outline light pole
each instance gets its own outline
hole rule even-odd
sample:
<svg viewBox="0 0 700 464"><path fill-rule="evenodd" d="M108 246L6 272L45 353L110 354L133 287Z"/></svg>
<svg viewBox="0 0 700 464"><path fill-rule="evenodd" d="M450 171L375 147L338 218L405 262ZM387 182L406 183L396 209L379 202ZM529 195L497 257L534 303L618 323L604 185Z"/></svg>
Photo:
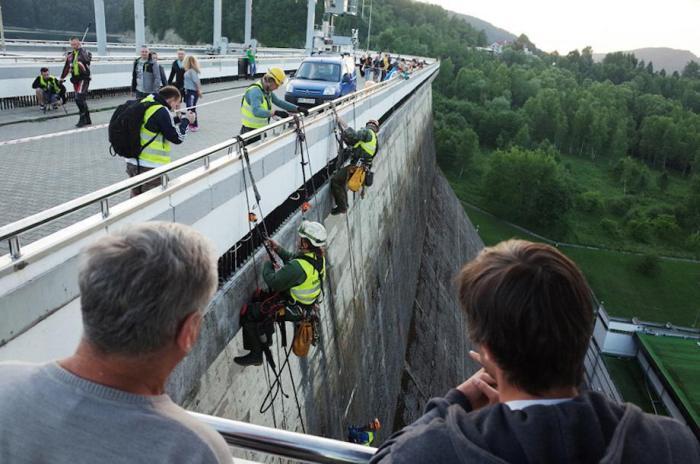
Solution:
<svg viewBox="0 0 700 464"><path fill-rule="evenodd" d="M2 15L2 7L0 4L0 45L3 51L7 50L5 44L4 27Z"/></svg>
<svg viewBox="0 0 700 464"><path fill-rule="evenodd" d="M373 0L370 0L369 13L368 33L367 40L367 50L369 53L370 47L371 30L372 20L372 12Z"/></svg>

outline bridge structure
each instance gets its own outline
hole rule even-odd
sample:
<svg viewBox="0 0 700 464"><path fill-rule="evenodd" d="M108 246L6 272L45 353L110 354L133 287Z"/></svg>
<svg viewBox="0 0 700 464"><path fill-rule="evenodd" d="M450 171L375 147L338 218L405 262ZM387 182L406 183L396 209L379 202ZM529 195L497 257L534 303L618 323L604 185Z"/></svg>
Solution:
<svg viewBox="0 0 700 464"><path fill-rule="evenodd" d="M298 203L303 188L314 194L309 218L326 222L336 255L327 286L333 295L323 310L336 315L325 322L325 345L312 360L290 363L302 384L302 406L310 411L314 396L322 395L328 403L333 390L358 366L337 365L334 384L325 390L308 376L324 364L331 364L329 352L338 355L356 332L337 328L344 313L370 307L370 294L352 296L357 281L373 264L372 251L384 245L379 239L396 233L381 223L389 219L384 212L419 191L399 175L415 172L435 173L432 149L430 86L440 66L434 62L405 80L395 78L339 99L333 112L328 105L316 106L304 120L288 118L237 139L240 98L249 81L241 81L232 57L216 56L205 61L205 95L200 112L202 131L192 135L176 152L172 164L124 181L123 161L107 156L105 125L114 106L124 97L106 95L95 101L94 128L72 130L72 121L62 115L38 116L18 107L0 121L0 153L13 167L0 183L3 194L0 241L6 253L0 259L0 359L42 362L69 354L75 347L82 332L77 285L77 259L81 248L112 230L151 219L189 223L212 240L219 254L220 288L208 310L199 350L172 378L168 389L174 399L217 428L233 446L316 462L367 462L373 449L306 435L295 435L290 404L278 406L277 414L288 432L265 429L227 418L245 418L247 422L270 425L270 420L241 403L225 408L230 390L249 391L264 381L261 373L237 372L239 385L211 382L212 372L219 371L237 345L238 308L256 285L254 268L259 265L262 251L246 217L252 208L281 242L290 241L302 216ZM346 223L329 219L328 179L336 158L335 112L357 128L368 119L382 120L385 160L377 163L377 185L383 194L362 201L358 198ZM93 67L96 82L103 76L100 86L109 91L122 85L129 62L112 56L98 59ZM263 199L256 207L245 200L254 193L243 181L244 165L241 156L243 142L260 134L264 140L249 146L252 173ZM341 437L342 410L331 415L332 424L321 417L304 417L312 433ZM259 70L278 65L292 72L305 56L296 52L263 56ZM342 394L346 414L367 409L358 381ZM135 186L159 178L163 186L128 200L126 192ZM0 79L6 69L48 62L53 57L25 57L10 65L0 66ZM297 146L298 131L304 132L308 171L303 174ZM6 82L26 83L26 78L8 70ZM409 319L402 317L399 339L405 344ZM58 158L76 158L64 172L57 164ZM387 259L408 259L405 251L395 250ZM395 240L407 249L413 236ZM383 395L396 399L398 384ZM417 195L412 203L424 208ZM384 271L383 280L393 277Z"/></svg>

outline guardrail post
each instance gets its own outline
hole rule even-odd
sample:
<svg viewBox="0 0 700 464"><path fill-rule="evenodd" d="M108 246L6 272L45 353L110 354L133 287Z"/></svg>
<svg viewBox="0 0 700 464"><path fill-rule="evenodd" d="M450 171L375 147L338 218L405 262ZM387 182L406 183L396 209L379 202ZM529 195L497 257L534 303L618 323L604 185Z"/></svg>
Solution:
<svg viewBox="0 0 700 464"><path fill-rule="evenodd" d="M100 202L101 211L103 219L106 219L109 215L110 214L109 209L109 202L108 198L104 198Z"/></svg>
<svg viewBox="0 0 700 464"><path fill-rule="evenodd" d="M204 157L204 166L205 170L208 170L210 166L210 158L211 157L208 156Z"/></svg>
<svg viewBox="0 0 700 464"><path fill-rule="evenodd" d="M161 186L164 191L167 187L169 179L167 174L162 174L160 178L161 180Z"/></svg>
<svg viewBox="0 0 700 464"><path fill-rule="evenodd" d="M20 236L16 235L8 238L10 253L12 260L18 260L21 256L21 246L19 237Z"/></svg>

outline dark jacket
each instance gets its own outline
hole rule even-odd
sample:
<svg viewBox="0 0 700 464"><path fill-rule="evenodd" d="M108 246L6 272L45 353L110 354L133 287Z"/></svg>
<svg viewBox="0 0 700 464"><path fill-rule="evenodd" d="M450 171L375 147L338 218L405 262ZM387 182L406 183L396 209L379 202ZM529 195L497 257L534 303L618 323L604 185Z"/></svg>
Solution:
<svg viewBox="0 0 700 464"><path fill-rule="evenodd" d="M170 73L169 77L167 81L169 85L174 85L180 90L184 89L184 77L185 71L184 67L180 67L177 59L172 64Z"/></svg>
<svg viewBox="0 0 700 464"><path fill-rule="evenodd" d="M61 89L61 83L57 80L55 76L50 76L44 80L45 84L42 88L41 81L41 76L37 76L31 85L33 89L41 89L52 93L59 94Z"/></svg>
<svg viewBox="0 0 700 464"><path fill-rule="evenodd" d="M165 108L161 108L154 113L148 121L145 126L149 131L163 134L164 138L174 144L181 144L184 140L189 122L185 117L177 123L173 120L166 101L158 95L154 95L155 101L165 106Z"/></svg>
<svg viewBox="0 0 700 464"><path fill-rule="evenodd" d="M132 68L132 74L131 91L133 92L137 90L137 69L139 65L143 66L142 71L143 77L144 92L148 93L152 91L155 92L160 88L165 85L165 73L162 67L152 60L149 54L149 59L145 62L141 61L140 57L135 59ZM151 74L150 78L145 74Z"/></svg>
<svg viewBox="0 0 700 464"><path fill-rule="evenodd" d="M65 63L61 75L61 79L63 79L70 74L71 76L70 80L73 82L84 80L90 80L90 75L91 53L83 48L82 47L77 50L77 59L80 66L79 73L78 75L73 74L73 67L72 67L74 51L72 50L67 53Z"/></svg>
<svg viewBox="0 0 700 464"><path fill-rule="evenodd" d="M550 406L536 405L515 412L503 403L472 411L467 398L457 390L451 390L445 398L435 398L428 403L424 416L391 437L379 450L370 463L438 463L442 464L461 463L615 463L656 464L671 463L700 464L700 445L688 427L670 418L646 414L633 404L617 404L596 392L586 392L570 401Z"/></svg>

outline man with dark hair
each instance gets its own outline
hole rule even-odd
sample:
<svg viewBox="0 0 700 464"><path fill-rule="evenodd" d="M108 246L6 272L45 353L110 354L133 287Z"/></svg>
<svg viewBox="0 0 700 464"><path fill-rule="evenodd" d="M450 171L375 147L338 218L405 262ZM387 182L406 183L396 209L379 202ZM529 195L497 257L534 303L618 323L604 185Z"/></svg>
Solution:
<svg viewBox="0 0 700 464"><path fill-rule="evenodd" d="M176 111L180 106L182 98L178 89L173 86L165 86L159 90L157 94L150 94L139 101L146 106L143 123L141 127L141 143L143 147L142 151L138 158L127 158L127 174L132 177L171 162L171 143L180 144L184 141L189 124L194 123L195 115L191 111L187 111L187 117L182 119L176 124L171 115L171 111ZM131 198L159 186L161 180L155 179L131 190Z"/></svg>
<svg viewBox="0 0 700 464"><path fill-rule="evenodd" d="M195 419L174 403L165 392L166 383L173 370L195 345L200 332L204 311L217 288L217 256L211 243L191 227L175 223L154 222L134 226L98 239L82 252L78 278L83 329L82 338L74 354L67 358L39 365L16 362L0 362L0 463L11 464L50 462L56 464L91 463L164 463L231 464L231 456L226 444L217 432Z"/></svg>
<svg viewBox="0 0 700 464"><path fill-rule="evenodd" d="M76 104L79 110L80 117L76 126L81 127L92 124L88 106L86 102L91 75L90 67L91 61L91 53L83 48L79 38L73 36L70 40L72 51L67 53L63 70L61 74L61 80L66 78L70 73L70 80L74 88L74 96Z"/></svg>
<svg viewBox="0 0 700 464"><path fill-rule="evenodd" d="M391 437L372 459L372 463L593 463L700 463L700 446L688 427L670 418L645 414L636 405L615 403L600 393L580 390L583 378L584 360L594 323L591 292L582 273L572 261L552 246L511 239L484 250L462 269L457 279L460 301L467 319L469 338L480 350L469 355L484 367L443 398L434 398L428 403L424 416Z"/></svg>
<svg viewBox="0 0 700 464"><path fill-rule="evenodd" d="M32 88L35 89L37 100L42 110L46 110L48 106L56 107L58 101L61 96L61 82L54 76L49 74L49 69L43 66L40 70L40 75L36 78L32 84Z"/></svg>

